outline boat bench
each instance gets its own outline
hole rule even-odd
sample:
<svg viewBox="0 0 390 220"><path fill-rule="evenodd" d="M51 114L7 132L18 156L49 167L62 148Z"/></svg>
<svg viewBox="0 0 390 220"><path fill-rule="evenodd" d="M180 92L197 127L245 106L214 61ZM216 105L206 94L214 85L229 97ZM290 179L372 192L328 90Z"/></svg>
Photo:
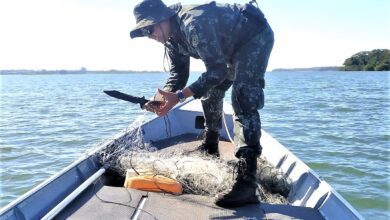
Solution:
<svg viewBox="0 0 390 220"><path fill-rule="evenodd" d="M158 219L164 220L181 219L266 219L308 219L312 220L319 219L323 219L317 210L310 208L287 205L275 205L263 203L250 205L232 209L225 209L214 205L212 197L185 194L178 196L168 194L148 192L117 187L106 186L96 183L101 186L91 186L61 212L57 215L55 219L72 219L76 220L97 219L132 219L137 215L137 219L147 220ZM142 208L140 206L142 197L145 200Z"/></svg>

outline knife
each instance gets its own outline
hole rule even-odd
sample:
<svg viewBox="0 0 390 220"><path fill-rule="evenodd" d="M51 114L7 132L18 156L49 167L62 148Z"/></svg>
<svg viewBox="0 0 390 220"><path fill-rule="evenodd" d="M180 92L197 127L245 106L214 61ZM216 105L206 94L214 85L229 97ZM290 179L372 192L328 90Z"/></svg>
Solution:
<svg viewBox="0 0 390 220"><path fill-rule="evenodd" d="M126 101L137 104L140 104L141 109L143 109L144 105L148 102L150 101L144 98L146 97L138 97L127 94L114 90L110 90L108 91L106 90L103 92L112 97Z"/></svg>

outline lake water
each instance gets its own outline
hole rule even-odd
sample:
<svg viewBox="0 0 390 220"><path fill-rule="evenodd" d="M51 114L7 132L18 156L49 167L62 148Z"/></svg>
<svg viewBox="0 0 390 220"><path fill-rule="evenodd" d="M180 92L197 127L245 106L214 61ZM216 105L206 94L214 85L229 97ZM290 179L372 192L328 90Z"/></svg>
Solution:
<svg viewBox="0 0 390 220"><path fill-rule="evenodd" d="M266 74L266 104L261 113L263 128L305 162L328 182L367 219L389 219L390 199L389 151L390 135L390 72L272 72ZM0 158L1 183L0 188L0 207L5 205L68 165L99 141L106 139L125 128L137 117L144 114L151 118L154 114L142 112L138 106L108 97L101 91L113 89L136 95L149 97L153 95L156 89L164 84L167 74L137 73L132 74L85 74L63 75L0 75L1 92L0 97ZM199 74L193 73L189 81L195 80ZM226 98L229 103L230 92Z"/></svg>

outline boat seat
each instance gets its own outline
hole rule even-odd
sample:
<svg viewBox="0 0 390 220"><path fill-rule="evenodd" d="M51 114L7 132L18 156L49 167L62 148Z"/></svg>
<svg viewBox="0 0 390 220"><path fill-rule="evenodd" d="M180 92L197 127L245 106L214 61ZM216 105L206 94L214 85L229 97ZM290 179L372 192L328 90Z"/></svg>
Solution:
<svg viewBox="0 0 390 220"><path fill-rule="evenodd" d="M67 219L82 220L95 219L99 220L114 219L130 219L142 197L147 195L147 192L135 190L127 189L123 187L119 187L103 186L99 181L95 186L91 185L54 218L57 219Z"/></svg>
<svg viewBox="0 0 390 220"><path fill-rule="evenodd" d="M305 219L310 220L323 219L319 212L312 208L292 206L290 205L276 205L263 203L247 205L242 207L229 209L220 208L214 204L214 198L205 196L193 195L186 194L179 196L157 193L149 193L143 209L148 212L141 212L139 219L151 220L154 219L184 219L188 220L193 219L278 219L282 220L297 219Z"/></svg>
<svg viewBox="0 0 390 220"><path fill-rule="evenodd" d="M283 220L296 219L306 219L310 220L323 219L318 211L312 208L292 206L290 205L276 205L264 203L248 205L242 207L231 209L223 209L213 204L214 198L205 196L184 194L179 196L167 194L147 192L128 189L121 187L102 186L98 191L92 187L82 194L60 213L55 219L71 219L75 220L102 219L131 219L134 215L137 207L140 203L142 196L146 199L141 212L139 212L138 219L147 220L157 219L162 220L183 219L187 220L194 219L279 219ZM108 201L113 203L107 203Z"/></svg>

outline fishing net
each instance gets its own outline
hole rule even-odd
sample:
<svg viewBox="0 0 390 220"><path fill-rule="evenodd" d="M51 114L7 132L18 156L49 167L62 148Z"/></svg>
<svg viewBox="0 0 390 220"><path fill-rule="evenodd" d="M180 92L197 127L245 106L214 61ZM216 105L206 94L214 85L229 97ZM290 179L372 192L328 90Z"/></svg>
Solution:
<svg viewBox="0 0 390 220"><path fill-rule="evenodd" d="M199 195L214 196L224 191L231 189L235 178L233 172L234 164L238 161L228 161L207 155L203 154L199 151L191 152L186 151L179 148L168 150L158 150L152 145L143 143L142 131L140 127L144 118L140 117L117 138L111 140L108 145L98 152L99 157L101 162L105 168L114 171L123 177L125 176L127 171L130 170L138 174L147 173L157 175L162 175L174 179L182 184L184 193L194 194ZM291 181L266 161L260 158L258 160L258 179L260 196L262 201L274 204L288 204L287 197L291 187Z"/></svg>

